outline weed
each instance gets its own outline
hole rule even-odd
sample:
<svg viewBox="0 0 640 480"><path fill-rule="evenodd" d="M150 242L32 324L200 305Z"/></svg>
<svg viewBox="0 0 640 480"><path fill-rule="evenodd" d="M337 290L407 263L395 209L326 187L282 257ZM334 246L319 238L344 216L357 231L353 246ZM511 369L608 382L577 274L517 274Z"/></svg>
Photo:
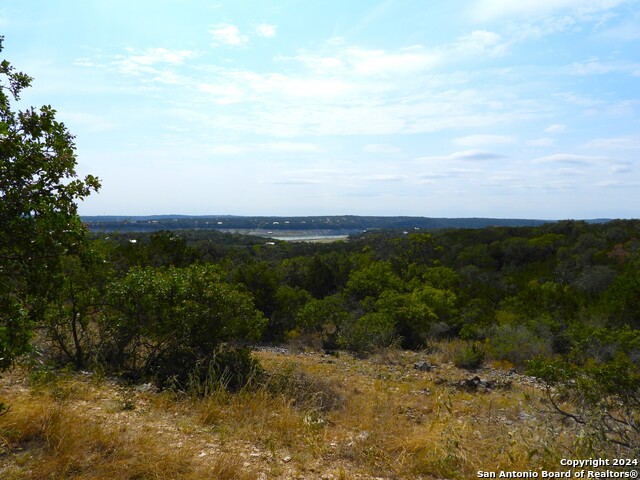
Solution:
<svg viewBox="0 0 640 480"><path fill-rule="evenodd" d="M456 367L474 371L483 365L485 358L485 353L481 346L476 341L470 345L468 344L462 344L456 351L454 355L454 363Z"/></svg>

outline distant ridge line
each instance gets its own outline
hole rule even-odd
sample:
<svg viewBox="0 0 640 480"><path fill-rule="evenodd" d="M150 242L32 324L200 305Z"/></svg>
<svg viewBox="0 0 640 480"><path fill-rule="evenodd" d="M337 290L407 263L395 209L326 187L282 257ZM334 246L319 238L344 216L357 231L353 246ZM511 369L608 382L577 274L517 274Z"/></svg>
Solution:
<svg viewBox="0 0 640 480"><path fill-rule="evenodd" d="M169 230L186 230L190 229L231 231L236 230L260 230L277 231L320 230L347 234L370 229L417 229L434 230L452 228L470 228L475 229L489 227L532 227L555 222L557 220L525 219L508 219L477 217L447 218L408 216L368 216L346 215L310 216L247 216L225 215L179 215L117 215L83 216L81 218L91 231L146 231ZM594 219L592 220L579 220L589 223L605 223L610 219Z"/></svg>

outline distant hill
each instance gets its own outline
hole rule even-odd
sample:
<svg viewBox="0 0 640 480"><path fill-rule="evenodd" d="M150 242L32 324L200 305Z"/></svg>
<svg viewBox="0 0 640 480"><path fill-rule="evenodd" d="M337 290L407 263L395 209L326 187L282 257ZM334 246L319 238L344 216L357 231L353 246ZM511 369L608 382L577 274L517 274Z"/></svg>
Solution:
<svg viewBox="0 0 640 480"><path fill-rule="evenodd" d="M432 230L452 228L482 228L490 226L537 226L552 221L533 219L462 218L441 218L398 216L290 216L233 216L229 215L211 216L165 215L137 216L83 216L82 219L91 231L97 232L102 231L135 231L139 232L165 230L203 229L229 231L303 231L318 230L332 234L349 234L372 229L415 229ZM606 222L606 219L596 219L588 222L600 223Z"/></svg>

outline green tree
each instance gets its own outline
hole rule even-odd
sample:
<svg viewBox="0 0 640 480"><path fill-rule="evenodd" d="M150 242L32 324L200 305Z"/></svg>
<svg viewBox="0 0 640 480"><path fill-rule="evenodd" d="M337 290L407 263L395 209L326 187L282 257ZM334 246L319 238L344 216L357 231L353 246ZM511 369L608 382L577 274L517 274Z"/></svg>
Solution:
<svg viewBox="0 0 640 480"><path fill-rule="evenodd" d="M296 318L299 325L305 332L314 333L320 335L322 339L323 347L327 349L334 349L338 347L338 334L344 325L348 324L352 316L346 304L346 300L340 295L327 296L322 299L312 299L299 310Z"/></svg>
<svg viewBox="0 0 640 480"><path fill-rule="evenodd" d="M180 267L186 266L196 260L196 251L188 246L186 240L178 235L168 231L155 232L150 235L148 244L146 246L148 260L150 265L155 266L166 266L170 265Z"/></svg>
<svg viewBox="0 0 640 480"><path fill-rule="evenodd" d="M279 306L276 297L281 280L275 270L271 267L269 263L262 261L256 262L252 261L246 263L236 270L232 277L235 282L242 283L252 294L255 302L256 308L263 312L266 317L270 319Z"/></svg>
<svg viewBox="0 0 640 480"><path fill-rule="evenodd" d="M345 292L359 302L368 298L376 300L385 290L400 291L403 289L403 284L401 279L394 273L390 262L382 261L374 262L359 270L352 271L346 284Z"/></svg>
<svg viewBox="0 0 640 480"><path fill-rule="evenodd" d="M396 333L401 339L401 345L405 348L417 348L424 345L429 338L432 326L437 322L438 318L433 309L428 305L419 299L415 292L407 293L399 293L391 291L387 291L382 294L375 304L376 311L385 315L391 320Z"/></svg>
<svg viewBox="0 0 640 480"><path fill-rule="evenodd" d="M313 298L306 290L297 287L293 287L286 285L280 285L275 295L278 307L277 309L269 320L269 325L264 336L267 340L282 340L289 331L294 330L296 326L296 318L299 311L303 306Z"/></svg>
<svg viewBox="0 0 640 480"><path fill-rule="evenodd" d="M604 293L601 300L602 308L605 313L609 318L609 323L616 326L625 325L630 325L634 328L640 328L640 253L635 253L625 262L623 270L611 284Z"/></svg>
<svg viewBox="0 0 640 480"><path fill-rule="evenodd" d="M395 332L395 323L393 318L384 312L367 312L360 316L356 317L351 317L349 322L343 325L341 329L338 333L338 345L358 354L365 354L370 353L378 349L388 347L394 345L397 340L397 336Z"/></svg>
<svg viewBox="0 0 640 480"><path fill-rule="evenodd" d="M199 363L210 360L220 345L226 342L240 342L259 339L267 321L255 308L250 294L225 281L223 272L215 265L194 265L184 268L134 268L122 279L112 284L108 295L109 303L118 307L103 323L104 360L113 366L127 370L136 375L154 375L162 386L172 377L177 377L182 385Z"/></svg>
<svg viewBox="0 0 640 480"><path fill-rule="evenodd" d="M434 260L436 251L440 249L430 234L424 233L411 233L393 241L394 249L396 253L394 260L398 267L403 270L413 263L422 264L431 264Z"/></svg>
<svg viewBox="0 0 640 480"><path fill-rule="evenodd" d="M0 370L8 368L17 356L27 351L33 326L41 318L53 280L59 272L62 257L82 241L86 233L78 217L76 201L80 200L99 188L99 181L91 175L78 179L75 171L76 161L74 139L63 124L55 119L55 110L50 106L43 106L38 110L31 108L24 111L14 111L10 102L19 100L20 93L31 84L32 79L27 75L16 71L7 60L0 62ZM0 53L4 38L0 36Z"/></svg>
<svg viewBox="0 0 640 480"><path fill-rule="evenodd" d="M96 355L98 348L98 339L95 333L95 320L105 306L104 301L105 289L113 274L111 266L105 259L101 243L97 241L89 242L74 255L65 255L62 264L62 274L59 278L54 293L46 311L45 324L48 337L65 362L70 362L77 369L85 368Z"/></svg>

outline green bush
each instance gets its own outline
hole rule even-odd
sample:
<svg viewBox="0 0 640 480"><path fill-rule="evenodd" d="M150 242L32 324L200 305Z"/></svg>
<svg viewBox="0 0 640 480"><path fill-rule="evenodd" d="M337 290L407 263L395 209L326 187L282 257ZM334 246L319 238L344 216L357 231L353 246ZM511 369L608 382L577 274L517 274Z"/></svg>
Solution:
<svg viewBox="0 0 640 480"><path fill-rule="evenodd" d="M223 343L239 343L259 339L267 320L255 309L251 295L226 282L222 272L214 265L195 265L185 268L156 268L134 269L124 278L112 284L109 293L110 304L115 306L101 322L103 341L103 359L107 366L127 372L134 377L156 377L162 386L173 376L183 386L186 379L194 370L200 372L196 376L201 379L210 373L209 368L229 353L225 350L218 350ZM229 361L241 370L245 368L243 354L237 353L230 354Z"/></svg>
<svg viewBox="0 0 640 480"><path fill-rule="evenodd" d="M481 367L485 360L485 353L482 347L477 341L471 344L465 343L459 345L454 352L454 366L468 370L475 370Z"/></svg>
<svg viewBox="0 0 640 480"><path fill-rule="evenodd" d="M375 312L371 312L354 319L346 325L343 325L342 329L339 333L339 346L347 349L359 354L365 354L370 353L380 348L387 347L397 343L397 336L395 330L395 323L391 317L385 313Z"/></svg>
<svg viewBox="0 0 640 480"><path fill-rule="evenodd" d="M332 295L319 300L313 299L300 308L297 313L296 320L302 333L315 334L321 337L322 347L329 350L334 350L338 348L338 333L343 326L349 323L351 316L345 304L345 300L339 295Z"/></svg>
<svg viewBox="0 0 640 480"><path fill-rule="evenodd" d="M523 367L526 361L538 356L551 357L553 348L551 339L538 337L526 327L521 325L514 326L506 324L492 327L489 331L489 335L487 347L488 352L491 357L497 360L507 360L512 364L519 367Z"/></svg>

